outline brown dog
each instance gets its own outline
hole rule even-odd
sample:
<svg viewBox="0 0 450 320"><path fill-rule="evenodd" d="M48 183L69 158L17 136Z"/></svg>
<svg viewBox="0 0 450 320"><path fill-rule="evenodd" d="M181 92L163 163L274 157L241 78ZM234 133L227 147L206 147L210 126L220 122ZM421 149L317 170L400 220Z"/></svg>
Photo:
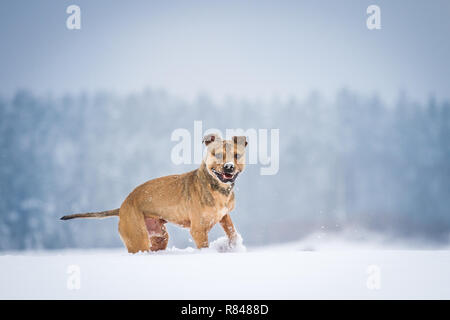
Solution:
<svg viewBox="0 0 450 320"><path fill-rule="evenodd" d="M237 235L230 217L230 212L234 209L235 199L233 189L236 178L245 168L245 149L247 142L244 136L235 136L230 140L222 140L219 135L211 134L204 137L203 141L207 147L207 153L199 169L179 175L171 175L151 180L139 186L130 193L119 209L100 212L68 215L60 219L65 220L76 218L100 218L112 216L119 216L119 232L122 240L130 253L135 253L141 251L150 251L164 250L167 246L169 237L164 223L170 222L180 226L190 228L190 232L198 248L208 247L208 233L216 223L220 222L231 244L236 241Z"/></svg>

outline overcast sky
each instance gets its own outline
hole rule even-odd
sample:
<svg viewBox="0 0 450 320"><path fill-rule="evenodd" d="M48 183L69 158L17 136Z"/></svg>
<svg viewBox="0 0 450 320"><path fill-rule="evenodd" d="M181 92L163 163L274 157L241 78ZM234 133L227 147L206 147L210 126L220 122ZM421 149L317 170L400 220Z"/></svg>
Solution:
<svg viewBox="0 0 450 320"><path fill-rule="evenodd" d="M367 94L379 93L386 100L394 99L402 89L411 97L422 100L434 93L438 99L450 98L450 0L414 1L410 0L382 1L349 0L307 1L222 0L140 1L47 1L1 0L0 5L0 94L9 96L19 88L26 88L38 93L56 94L103 89L124 93L141 90L146 87L162 88L182 97L191 98L200 93L207 93L218 99L228 95L247 98L262 98L295 96L302 97L314 89L331 96L339 89L345 87ZM67 30L66 25L66 9L71 3L81 6L81 30ZM381 7L381 30L368 30L366 26L366 9L372 3Z"/></svg>

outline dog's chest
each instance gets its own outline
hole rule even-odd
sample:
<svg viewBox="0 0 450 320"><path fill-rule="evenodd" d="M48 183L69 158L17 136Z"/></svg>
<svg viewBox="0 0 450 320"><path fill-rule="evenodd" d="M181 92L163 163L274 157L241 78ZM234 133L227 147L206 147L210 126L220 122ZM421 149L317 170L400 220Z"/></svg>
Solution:
<svg viewBox="0 0 450 320"><path fill-rule="evenodd" d="M232 207L231 204L232 199L229 198L231 197L220 197L218 200L217 198L215 204L210 210L206 210L208 211L207 213L214 222L216 223L221 220L224 216L230 212Z"/></svg>
<svg viewBox="0 0 450 320"><path fill-rule="evenodd" d="M217 213L217 217L220 221L229 211L229 208L226 206L224 206L218 210Z"/></svg>

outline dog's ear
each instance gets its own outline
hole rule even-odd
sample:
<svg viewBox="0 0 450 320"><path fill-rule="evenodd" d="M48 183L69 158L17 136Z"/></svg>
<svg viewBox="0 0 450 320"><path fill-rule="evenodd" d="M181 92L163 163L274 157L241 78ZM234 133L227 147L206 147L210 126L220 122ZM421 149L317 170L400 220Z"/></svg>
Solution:
<svg viewBox="0 0 450 320"><path fill-rule="evenodd" d="M221 139L221 137L217 134L213 133L205 136L204 137L202 141L207 146L211 143L215 141L220 141Z"/></svg>
<svg viewBox="0 0 450 320"><path fill-rule="evenodd" d="M233 136L232 139L235 144L240 144L244 145L245 148L248 144L247 139L245 136Z"/></svg>

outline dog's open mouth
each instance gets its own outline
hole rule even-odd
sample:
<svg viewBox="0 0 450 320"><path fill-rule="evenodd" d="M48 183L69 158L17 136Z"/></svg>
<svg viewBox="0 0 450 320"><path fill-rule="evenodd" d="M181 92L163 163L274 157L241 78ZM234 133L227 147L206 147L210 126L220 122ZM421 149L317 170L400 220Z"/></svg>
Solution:
<svg viewBox="0 0 450 320"><path fill-rule="evenodd" d="M224 183L233 183L236 179L239 173L239 172L232 173L220 172L219 172L212 168L212 172L216 175L219 180Z"/></svg>

